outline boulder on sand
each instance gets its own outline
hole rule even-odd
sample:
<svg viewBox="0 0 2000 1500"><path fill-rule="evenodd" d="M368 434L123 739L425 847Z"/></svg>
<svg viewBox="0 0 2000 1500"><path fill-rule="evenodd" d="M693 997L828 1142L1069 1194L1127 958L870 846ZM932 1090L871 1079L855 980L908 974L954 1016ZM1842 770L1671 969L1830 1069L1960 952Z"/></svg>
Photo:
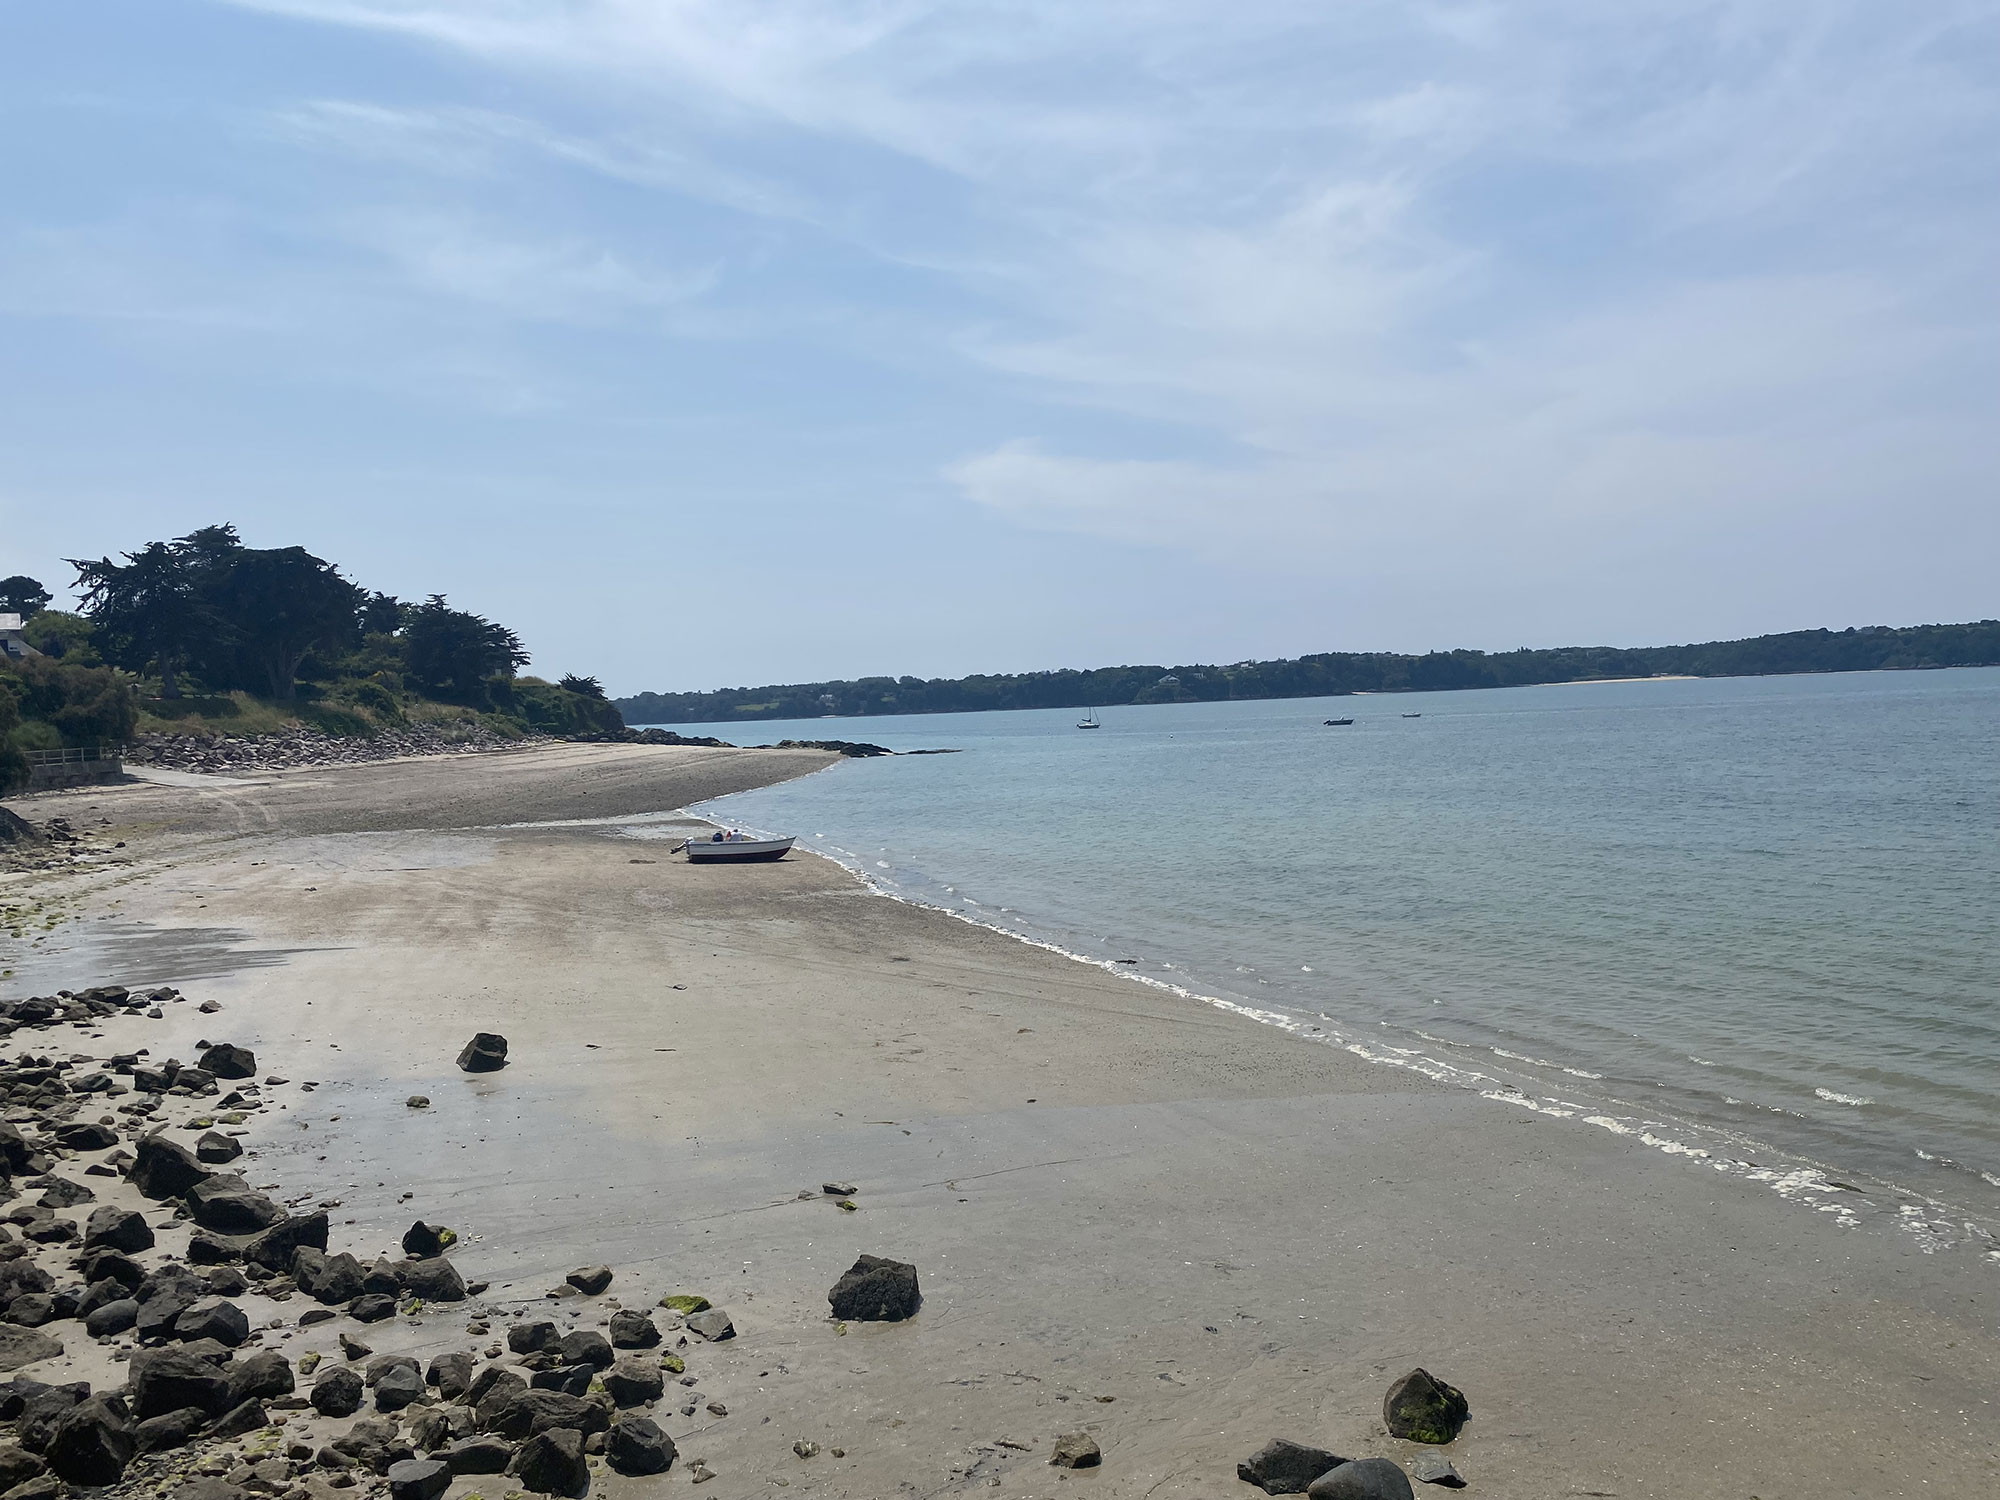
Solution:
<svg viewBox="0 0 2000 1500"><path fill-rule="evenodd" d="M251 1239L241 1252L245 1260L282 1274L293 1269L298 1251L303 1247L324 1252L328 1239L328 1219L324 1209L312 1213L282 1217Z"/></svg>
<svg viewBox="0 0 2000 1500"><path fill-rule="evenodd" d="M310 1392L310 1401L315 1410L326 1416L337 1417L349 1416L358 1410L364 1397L364 1384L360 1374L345 1365L322 1366Z"/></svg>
<svg viewBox="0 0 2000 1500"><path fill-rule="evenodd" d="M195 1222L201 1227L223 1235L253 1234L266 1229L284 1217L283 1209L266 1195L253 1189L238 1176L209 1176L189 1188L184 1196Z"/></svg>
<svg viewBox="0 0 2000 1500"><path fill-rule="evenodd" d="M257 1070L255 1055L248 1049L225 1042L207 1048L200 1056L199 1067L217 1078L226 1079L245 1079L254 1077Z"/></svg>
<svg viewBox="0 0 2000 1500"><path fill-rule="evenodd" d="M457 1058L457 1067L466 1072L484 1072L497 1071L506 1065L508 1045L505 1037L498 1034L481 1032L476 1034L461 1051Z"/></svg>
<svg viewBox="0 0 2000 1500"><path fill-rule="evenodd" d="M1371 1458L1343 1464L1316 1479L1306 1492L1309 1500L1414 1500L1414 1492L1407 1476L1397 1464L1387 1458Z"/></svg>
<svg viewBox="0 0 2000 1500"><path fill-rule="evenodd" d="M443 1450L438 1456L449 1466L455 1475L476 1474L497 1474L503 1472L513 1460L514 1447L501 1439L489 1436L475 1436L460 1441Z"/></svg>
<svg viewBox="0 0 2000 1500"><path fill-rule="evenodd" d="M115 1395L101 1394L77 1403L58 1418L45 1457L50 1468L59 1476L75 1485L102 1486L120 1481L137 1448L130 1415L123 1401Z"/></svg>
<svg viewBox="0 0 2000 1500"><path fill-rule="evenodd" d="M587 1295L599 1295L609 1287L613 1279L613 1274L609 1267L601 1265L573 1269L565 1278L568 1285Z"/></svg>
<svg viewBox="0 0 2000 1500"><path fill-rule="evenodd" d="M733 1323L728 1314L721 1309L711 1308L688 1317L684 1326L690 1331L711 1342L718 1342L735 1337Z"/></svg>
<svg viewBox="0 0 2000 1500"><path fill-rule="evenodd" d="M386 1476L391 1500L435 1500L448 1489L454 1474L447 1464L437 1459L409 1459L397 1461L390 1466Z"/></svg>
<svg viewBox="0 0 2000 1500"><path fill-rule="evenodd" d="M242 1155L242 1147L236 1138L211 1130L201 1135L196 1144L196 1155L198 1160L208 1165L223 1165Z"/></svg>
<svg viewBox="0 0 2000 1500"><path fill-rule="evenodd" d="M130 1254L153 1248L155 1241L154 1232L139 1212L105 1203L93 1210L86 1222L83 1244L85 1251L103 1248Z"/></svg>
<svg viewBox="0 0 2000 1500"><path fill-rule="evenodd" d="M425 1259L441 1255L446 1247L445 1226L433 1225L420 1220L407 1229L401 1239L401 1247L406 1255L415 1259Z"/></svg>
<svg viewBox="0 0 2000 1500"><path fill-rule="evenodd" d="M921 1301L916 1268L910 1264L863 1253L827 1294L834 1318L852 1321L901 1321L917 1313Z"/></svg>
<svg viewBox="0 0 2000 1500"><path fill-rule="evenodd" d="M653 1347L661 1341L661 1335L657 1327L643 1311L624 1309L613 1314L609 1324L610 1343L617 1349L640 1349Z"/></svg>
<svg viewBox="0 0 2000 1500"><path fill-rule="evenodd" d="M523 1445L515 1459L513 1472L525 1490L535 1493L563 1496L578 1496L587 1489L589 1476L583 1453L583 1434L575 1429L555 1428L536 1435Z"/></svg>
<svg viewBox="0 0 2000 1500"><path fill-rule="evenodd" d="M1257 1485L1270 1495L1305 1493L1315 1478L1349 1461L1333 1452L1275 1437L1236 1467L1239 1480Z"/></svg>
<svg viewBox="0 0 2000 1500"><path fill-rule="evenodd" d="M652 1420L642 1416L628 1414L621 1417L606 1434L605 1456L611 1468L623 1476L641 1476L667 1472L678 1453L673 1440Z"/></svg>
<svg viewBox="0 0 2000 1500"><path fill-rule="evenodd" d="M1078 1432L1059 1436L1055 1441L1049 1461L1050 1465L1071 1469L1098 1467L1103 1460L1098 1444L1088 1433Z"/></svg>
<svg viewBox="0 0 2000 1500"><path fill-rule="evenodd" d="M1455 1439L1469 1415L1469 1404L1463 1393L1418 1367L1394 1383L1384 1398L1384 1420L1392 1437L1428 1444L1447 1444Z"/></svg>
<svg viewBox="0 0 2000 1500"><path fill-rule="evenodd" d="M133 1354L127 1367L127 1393L132 1412L140 1421L190 1407L197 1408L212 1418L228 1410L232 1403L228 1381L214 1365L185 1348L143 1349Z"/></svg>
<svg viewBox="0 0 2000 1500"><path fill-rule="evenodd" d="M441 1256L403 1262L396 1267L397 1278L403 1291L426 1302L455 1302L465 1300L467 1294L465 1282L451 1261Z"/></svg>
<svg viewBox="0 0 2000 1500"><path fill-rule="evenodd" d="M212 1175L192 1154L178 1144L159 1135L148 1135L140 1139L135 1148L135 1157L128 1173L128 1180L147 1198L161 1200L179 1197Z"/></svg>
<svg viewBox="0 0 2000 1500"><path fill-rule="evenodd" d="M347 1252L331 1255L310 1246L302 1246L294 1252L291 1269L297 1288L321 1303L330 1306L351 1301L363 1292L363 1270L355 1257Z"/></svg>

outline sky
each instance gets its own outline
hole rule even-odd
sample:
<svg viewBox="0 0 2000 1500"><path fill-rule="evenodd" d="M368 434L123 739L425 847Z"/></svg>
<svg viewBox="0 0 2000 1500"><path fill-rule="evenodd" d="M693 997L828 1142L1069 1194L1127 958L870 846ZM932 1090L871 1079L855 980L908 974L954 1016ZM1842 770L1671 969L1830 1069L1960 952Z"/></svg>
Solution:
<svg viewBox="0 0 2000 1500"><path fill-rule="evenodd" d="M106 0L57 5L0 3L0 569L66 585L65 557L99 556L230 519L252 546L305 545L365 585L413 599L436 591L521 633L540 673L593 672L618 694L892 673L930 676L1128 662L1221 662L1317 651L1690 641L1802 627L1972 619L2000 613L2000 1L1519 0L1513 4L1350 0Z"/></svg>

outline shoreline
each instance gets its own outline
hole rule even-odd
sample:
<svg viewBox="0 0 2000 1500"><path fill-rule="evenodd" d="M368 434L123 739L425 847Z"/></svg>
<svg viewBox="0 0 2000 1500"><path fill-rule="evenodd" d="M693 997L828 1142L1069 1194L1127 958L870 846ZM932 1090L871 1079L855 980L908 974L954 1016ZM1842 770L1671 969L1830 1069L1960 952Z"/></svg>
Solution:
<svg viewBox="0 0 2000 1500"><path fill-rule="evenodd" d="M78 968L116 946L97 935L115 923L161 951L205 940L243 965L186 987L273 1067L319 1083L312 1106L248 1142L287 1191L343 1198L358 1242L398 1232L414 1213L461 1227L464 1270L529 1303L570 1265L599 1259L726 1302L739 1330L730 1371L712 1377L732 1415L664 1426L718 1473L714 1495L764 1493L778 1480L820 1494L1064 1492L1044 1460L1055 1433L1094 1428L1106 1462L1070 1482L1157 1500L1242 1492L1233 1465L1274 1435L1409 1461L1378 1419L1387 1382L1418 1363L1467 1391L1474 1423L1446 1453L1482 1495L1973 1493L2000 1478L1987 1403L2000 1378L1996 1291L1982 1268L1779 1213L1765 1192L1471 1096L1107 974L987 927L876 894L828 861L690 868L598 826L450 824L451 808L617 816L664 810L671 788L618 746L597 760L536 753L507 768L455 761L456 790L418 768L319 772L215 792L161 787L99 800L135 863L107 874L62 935ZM917 1263L927 1300L911 1323L836 1332L826 1321L825 1288L860 1250ZM507 1071L456 1075L449 1057L476 1028L510 1035ZM660 750L653 766L724 780L749 768ZM173 1016L147 1033L154 1050L190 1045ZM852 1215L817 1196L825 1180L856 1184ZM799 1460L789 1446L808 1437L848 1457Z"/></svg>
<svg viewBox="0 0 2000 1500"><path fill-rule="evenodd" d="M1376 1067L1404 1070L1488 1101L1599 1130L1693 1170L1711 1171L1762 1187L1787 1206L1829 1216L1844 1230L1894 1231L1916 1242L1925 1254L1961 1254L2000 1267L2000 1216L1882 1173L1818 1158L1806 1150L1774 1144L1728 1122L1647 1110L1616 1094L1600 1091L1594 1100L1580 1100L1587 1087L1556 1095L1536 1091L1537 1076L1493 1062L1447 1061L1419 1049L1359 1040L1324 1012L1311 1012L1322 1025L1293 1012L1265 1007L1168 980L1073 948L1032 931L891 888L855 853L801 841L794 849L829 862L878 897L954 920L1116 978L1257 1022L1302 1043L1334 1048ZM2000 1188L1989 1174L1948 1160L1944 1166ZM685 809L697 817L741 827L727 818L714 819L706 803ZM1558 1064L1543 1065L1594 1083L1602 1077ZM1414 1034L1429 1044L1475 1050L1419 1031ZM1519 1062L1538 1061L1500 1052ZM1938 1161L1915 1147L1917 1157Z"/></svg>

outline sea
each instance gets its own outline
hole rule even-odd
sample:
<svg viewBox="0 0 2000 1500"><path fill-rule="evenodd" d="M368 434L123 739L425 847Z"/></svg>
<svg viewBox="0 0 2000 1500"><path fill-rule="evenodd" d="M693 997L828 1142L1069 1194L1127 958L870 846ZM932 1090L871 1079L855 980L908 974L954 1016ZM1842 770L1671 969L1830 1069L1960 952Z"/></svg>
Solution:
<svg viewBox="0 0 2000 1500"><path fill-rule="evenodd" d="M1402 1069L1681 1159L1688 1169L1738 1175L1840 1225L1890 1227L1929 1251L1957 1249L2000 1261L2000 668L1943 671L1587 683L1425 694L1100 708L1094 731L1072 710L665 726L751 745L788 738L864 740L910 755L849 760L814 776L709 803L704 815L747 829L791 833L892 897L927 905L1384 1066Z"/></svg>

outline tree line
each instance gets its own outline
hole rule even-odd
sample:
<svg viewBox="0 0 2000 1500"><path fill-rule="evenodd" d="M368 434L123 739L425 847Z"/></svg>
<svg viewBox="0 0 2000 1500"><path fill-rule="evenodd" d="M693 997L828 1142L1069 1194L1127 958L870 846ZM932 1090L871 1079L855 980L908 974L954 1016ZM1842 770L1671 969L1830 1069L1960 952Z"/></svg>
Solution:
<svg viewBox="0 0 2000 1500"><path fill-rule="evenodd" d="M1729 641L1639 648L1573 647L1494 653L1458 650L1420 654L1337 652L1228 665L1139 665L936 679L884 677L680 693L647 692L614 701L626 720L636 725L1045 708L1080 708L1163 702L1202 702L1486 688L1632 677L1677 676L1708 677L2000 665L2000 619L1972 623L1798 631Z"/></svg>
<svg viewBox="0 0 2000 1500"><path fill-rule="evenodd" d="M233 695L252 696L333 732L363 734L404 721L419 703L446 704L525 730L590 735L620 733L623 724L595 678L568 675L556 684L518 675L530 658L518 634L502 624L451 606L441 593L413 602L361 587L335 565L299 546L263 549L246 546L234 526L223 523L111 557L69 559L81 605L75 613L51 609L52 593L25 574L0 580L0 612L23 616L22 638L34 654L7 658L0 679L0 744L32 748L127 739L146 712L162 720L234 709Z"/></svg>

